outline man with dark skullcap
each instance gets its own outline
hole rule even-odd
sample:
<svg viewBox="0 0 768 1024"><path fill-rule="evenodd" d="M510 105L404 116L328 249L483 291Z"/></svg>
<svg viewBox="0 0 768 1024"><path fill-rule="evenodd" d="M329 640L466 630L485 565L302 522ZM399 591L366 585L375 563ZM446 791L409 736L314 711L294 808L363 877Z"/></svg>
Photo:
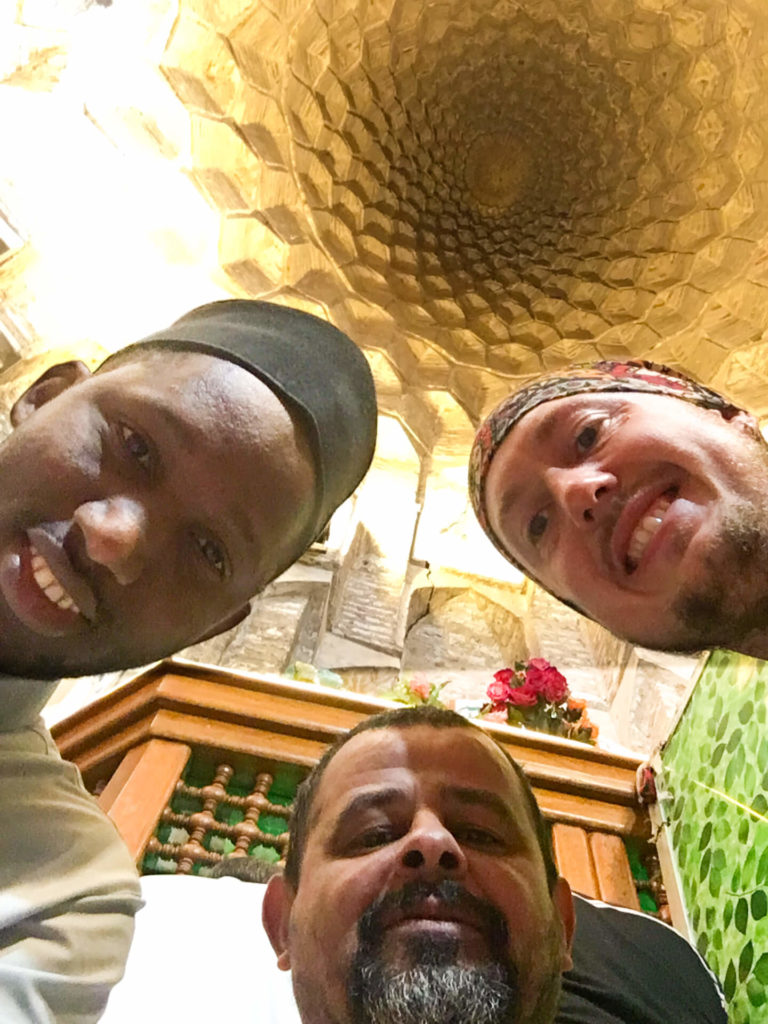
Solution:
<svg viewBox="0 0 768 1024"><path fill-rule="evenodd" d="M469 473L470 496L481 525L500 552L545 589L624 639L650 647L685 652L718 645L759 657L768 657L768 455L755 418L717 393L668 368L640 362L603 362L541 377L501 403L482 424L472 448Z"/></svg>
<svg viewBox="0 0 768 1024"><path fill-rule="evenodd" d="M51 367L12 407L13 434L0 446L0 864L0 1020L5 1024L96 1021L122 969L140 896L134 867L114 830L85 791L75 767L62 762L37 715L61 674L76 675L146 663L233 626L248 613L248 600L299 557L364 475L374 451L376 419L375 395L368 363L350 338L310 314L268 303L237 300L209 304L106 360L93 375L78 361Z"/></svg>

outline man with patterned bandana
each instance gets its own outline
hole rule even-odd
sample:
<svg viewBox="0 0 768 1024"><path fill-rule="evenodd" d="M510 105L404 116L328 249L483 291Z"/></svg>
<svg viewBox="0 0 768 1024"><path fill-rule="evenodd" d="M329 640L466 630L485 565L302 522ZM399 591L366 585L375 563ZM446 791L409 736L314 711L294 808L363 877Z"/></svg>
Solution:
<svg viewBox="0 0 768 1024"><path fill-rule="evenodd" d="M720 645L764 659L768 653L768 453L754 417L719 394L667 368L645 363L604 362L543 376L502 402L486 419L477 434L470 458L469 489L478 521L500 552L550 593L628 641L649 647L686 653Z"/></svg>

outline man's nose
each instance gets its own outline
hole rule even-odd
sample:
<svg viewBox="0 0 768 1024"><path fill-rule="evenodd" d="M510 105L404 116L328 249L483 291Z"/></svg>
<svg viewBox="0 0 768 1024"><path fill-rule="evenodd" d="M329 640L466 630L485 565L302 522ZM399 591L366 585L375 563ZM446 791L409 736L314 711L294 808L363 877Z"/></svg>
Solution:
<svg viewBox="0 0 768 1024"><path fill-rule="evenodd" d="M464 851L453 835L436 814L426 812L417 816L406 839L405 847L402 856L402 867L421 875L432 876L442 876L446 873L452 876L460 874L466 863Z"/></svg>
<svg viewBox="0 0 768 1024"><path fill-rule="evenodd" d="M73 517L83 533L86 552L91 560L109 569L120 584L127 585L138 579L144 564L146 532L146 511L140 503L131 498L119 496L102 500L87 502L78 507Z"/></svg>
<svg viewBox="0 0 768 1024"><path fill-rule="evenodd" d="M552 470L549 483L553 493L572 522L579 528L590 529L609 511L612 496L616 493L618 484L614 475L596 467L583 465L569 468L556 468Z"/></svg>

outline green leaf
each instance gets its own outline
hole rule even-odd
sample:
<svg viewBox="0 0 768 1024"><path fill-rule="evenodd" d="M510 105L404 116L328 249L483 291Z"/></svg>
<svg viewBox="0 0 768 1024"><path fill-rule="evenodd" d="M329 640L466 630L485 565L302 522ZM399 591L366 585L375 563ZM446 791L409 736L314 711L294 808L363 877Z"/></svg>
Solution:
<svg viewBox="0 0 768 1024"><path fill-rule="evenodd" d="M748 1000L753 1007L759 1007L765 1004L768 998L764 986L753 977L747 983L746 988Z"/></svg>
<svg viewBox="0 0 768 1024"><path fill-rule="evenodd" d="M699 841L699 850L702 852L709 843L712 833L713 828L712 823L708 821L703 827Z"/></svg>
<svg viewBox="0 0 768 1024"><path fill-rule="evenodd" d="M743 897L738 900L734 916L734 925L741 934L745 934L749 916L747 900Z"/></svg>
<svg viewBox="0 0 768 1024"><path fill-rule="evenodd" d="M723 787L728 795L732 795L734 789L741 778L745 763L746 757L744 747L739 747L734 753L732 758L726 770Z"/></svg>
<svg viewBox="0 0 768 1024"><path fill-rule="evenodd" d="M760 920L768 914L768 896L764 889L757 889L752 894L750 903L751 915L754 920Z"/></svg>
<svg viewBox="0 0 768 1024"><path fill-rule="evenodd" d="M743 984L750 972L754 958L754 950L753 943L750 941L745 944L742 950L739 958L738 973L739 982Z"/></svg>
<svg viewBox="0 0 768 1024"><path fill-rule="evenodd" d="M732 922L734 909L732 900L728 900L724 907L723 916L723 924L726 931Z"/></svg>
<svg viewBox="0 0 768 1024"><path fill-rule="evenodd" d="M736 987L736 970L732 961L730 961L728 966L723 983L723 990L726 1000L730 1002L732 1000Z"/></svg>
<svg viewBox="0 0 768 1024"><path fill-rule="evenodd" d="M733 753L737 748L741 740L742 731L739 727L730 735L727 745L727 749L729 753Z"/></svg>
<svg viewBox="0 0 768 1024"><path fill-rule="evenodd" d="M756 884L759 886L764 885L768 885L768 847L766 847L761 856L756 871Z"/></svg>
<svg viewBox="0 0 768 1024"><path fill-rule="evenodd" d="M711 759L711 765L714 769L717 767L722 759L724 752L725 754L726 747L725 743L720 743L715 749Z"/></svg>
<svg viewBox="0 0 768 1024"><path fill-rule="evenodd" d="M738 714L739 720L742 725L746 725L753 718L754 712L754 705L752 701L748 700L740 707Z"/></svg>
<svg viewBox="0 0 768 1024"><path fill-rule="evenodd" d="M699 881L703 882L709 871L711 860L711 850L706 850L700 864L699 873Z"/></svg>
<svg viewBox="0 0 768 1024"><path fill-rule="evenodd" d="M755 978L763 985L768 985L768 952L761 955L754 967L753 973Z"/></svg>

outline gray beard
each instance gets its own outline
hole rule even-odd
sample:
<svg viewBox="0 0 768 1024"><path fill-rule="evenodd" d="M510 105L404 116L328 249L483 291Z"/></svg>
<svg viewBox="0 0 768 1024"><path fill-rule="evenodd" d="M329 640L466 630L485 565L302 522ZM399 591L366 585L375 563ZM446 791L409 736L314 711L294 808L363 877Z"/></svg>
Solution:
<svg viewBox="0 0 768 1024"><path fill-rule="evenodd" d="M517 989L504 966L497 963L472 967L453 964L436 965L421 963L397 973L389 971L380 961L359 965L355 979L356 997L352 1002L354 1024L510 1024L516 1017Z"/></svg>
<svg viewBox="0 0 768 1024"><path fill-rule="evenodd" d="M386 895L366 911L358 927L358 949L351 967L348 990L352 1019L356 1024L511 1024L517 1018L518 1002L517 973L507 954L508 935L505 920L494 906L469 894L457 882L444 880L436 884L414 881L408 883L398 892ZM489 948L488 961L470 965L461 964L458 940L415 937L405 945L404 964L389 965L382 951L384 931L381 925L382 913L394 907L407 908L428 894L437 895L446 906L471 907L485 926Z"/></svg>

